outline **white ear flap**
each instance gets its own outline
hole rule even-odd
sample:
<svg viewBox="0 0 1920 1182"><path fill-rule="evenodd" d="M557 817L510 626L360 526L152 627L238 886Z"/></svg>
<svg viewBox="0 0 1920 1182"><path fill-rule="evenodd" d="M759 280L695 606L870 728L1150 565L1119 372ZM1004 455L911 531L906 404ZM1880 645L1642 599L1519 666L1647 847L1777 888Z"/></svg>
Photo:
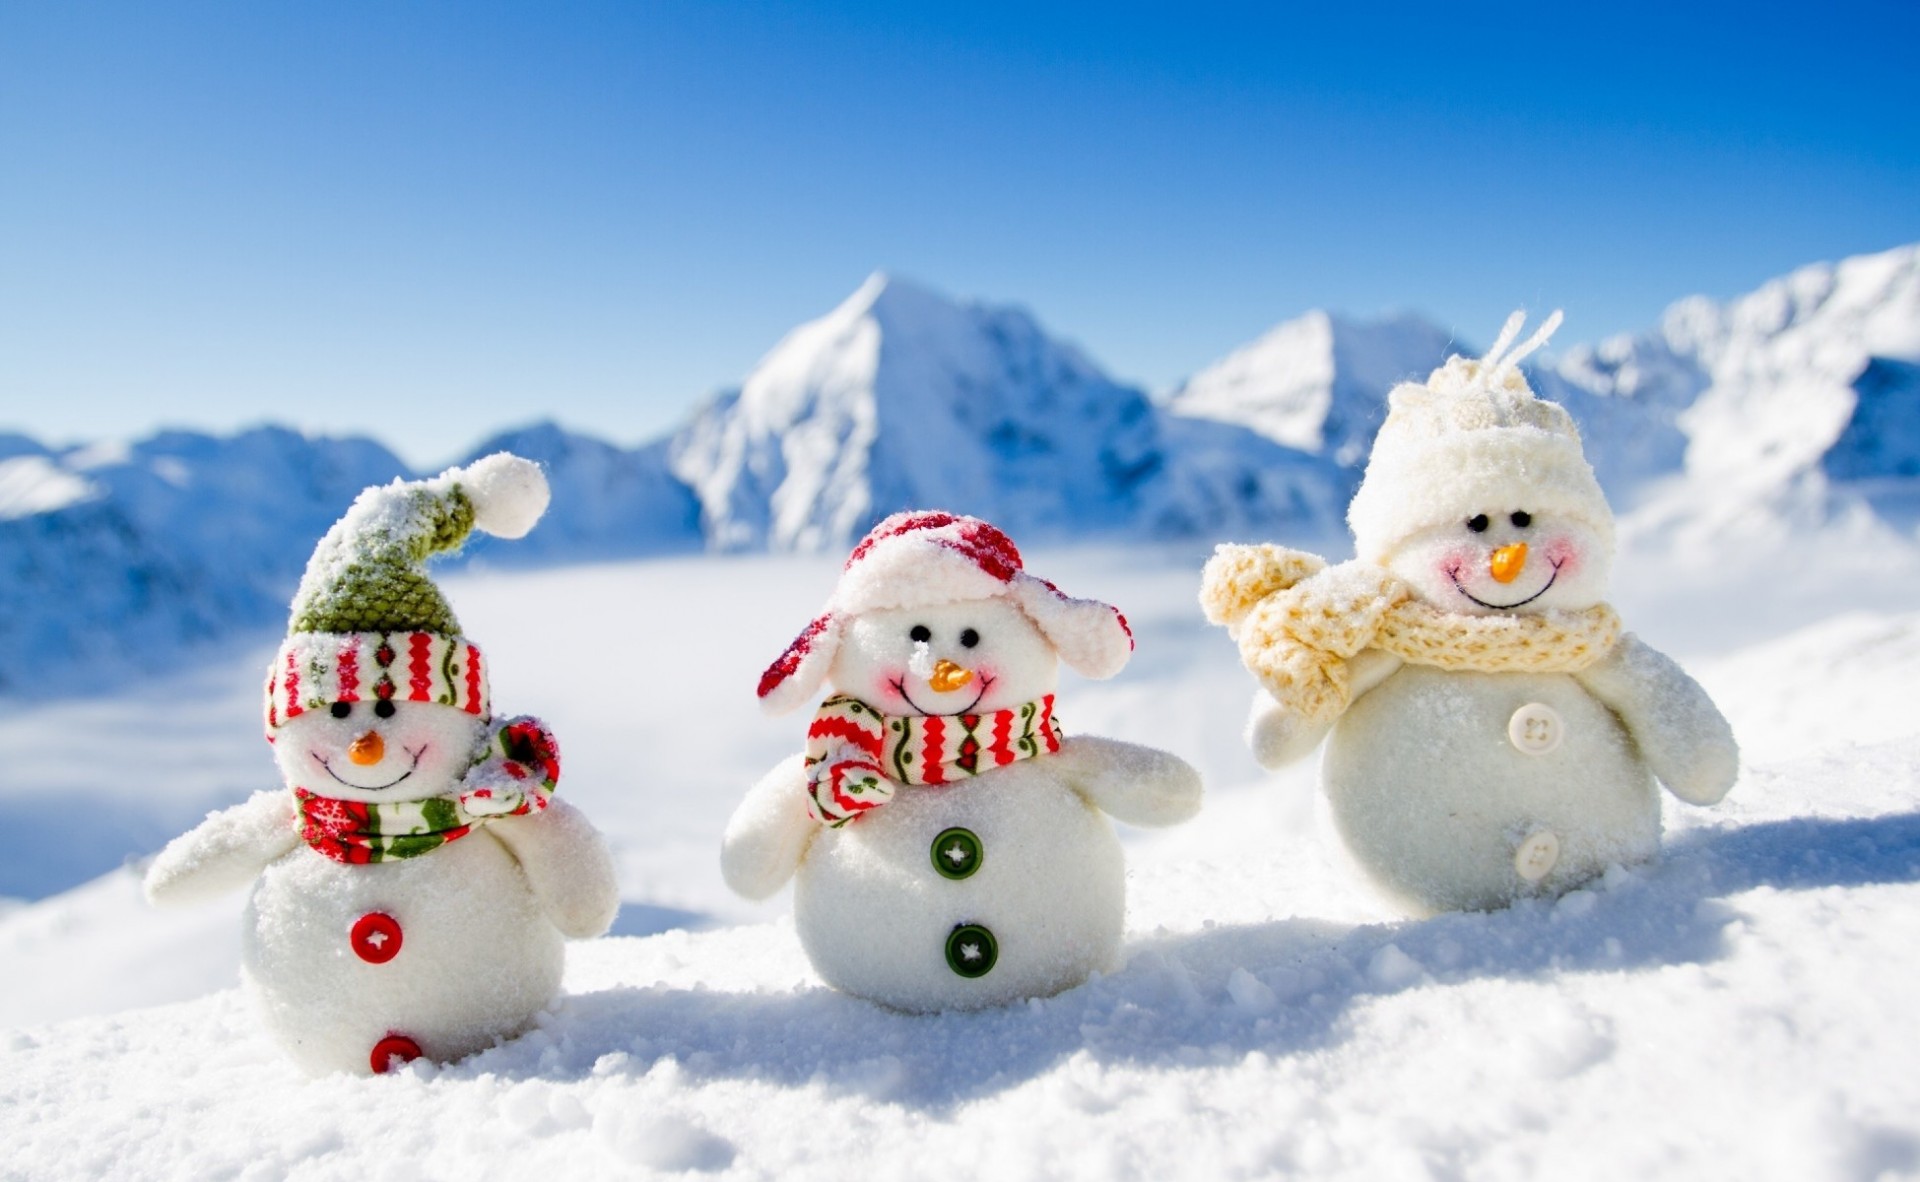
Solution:
<svg viewBox="0 0 1920 1182"><path fill-rule="evenodd" d="M831 668L840 643L841 631L832 614L828 613L814 619L762 675L758 691L763 711L775 715L784 714L807 702L819 689Z"/></svg>
<svg viewBox="0 0 1920 1182"><path fill-rule="evenodd" d="M1079 674L1094 679L1106 679L1116 674L1127 664L1133 649L1133 636L1120 610L1100 601L1069 598L1048 581L1021 572L1015 575L1009 589L1012 598L1044 634L1062 660Z"/></svg>

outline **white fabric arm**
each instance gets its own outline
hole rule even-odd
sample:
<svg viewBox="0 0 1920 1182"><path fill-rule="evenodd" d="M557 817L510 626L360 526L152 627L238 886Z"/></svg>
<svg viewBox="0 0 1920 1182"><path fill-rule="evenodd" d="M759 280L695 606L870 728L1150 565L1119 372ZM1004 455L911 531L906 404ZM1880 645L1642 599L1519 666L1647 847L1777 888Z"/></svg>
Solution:
<svg viewBox="0 0 1920 1182"><path fill-rule="evenodd" d="M544 914L565 936L586 940L606 933L619 910L620 900L613 857L605 839L576 807L556 796L542 812L498 819L482 830L498 839L516 857Z"/></svg>
<svg viewBox="0 0 1920 1182"><path fill-rule="evenodd" d="M258 792L243 803L210 814L200 825L170 842L151 862L143 882L147 900L160 906L204 901L253 882L268 864L294 848L299 839L295 823L292 794L283 789Z"/></svg>
<svg viewBox="0 0 1920 1182"><path fill-rule="evenodd" d="M778 764L751 788L730 820L723 836L721 855L723 877L730 888L745 898L757 900L772 896L792 877L820 825L807 814L808 786L804 755L796 754Z"/></svg>
<svg viewBox="0 0 1920 1182"><path fill-rule="evenodd" d="M1067 737L1058 753L1041 759L1090 802L1119 821L1138 826L1164 826L1186 821L1200 810L1204 786L1196 769L1165 751L1112 739L1092 736Z"/></svg>
<svg viewBox="0 0 1920 1182"><path fill-rule="evenodd" d="M1699 806L1716 803L1729 792L1738 776L1738 748L1729 724L1702 688L1671 659L1627 633L1603 661L1576 675L1577 680L1621 718L1656 776L1676 797Z"/></svg>

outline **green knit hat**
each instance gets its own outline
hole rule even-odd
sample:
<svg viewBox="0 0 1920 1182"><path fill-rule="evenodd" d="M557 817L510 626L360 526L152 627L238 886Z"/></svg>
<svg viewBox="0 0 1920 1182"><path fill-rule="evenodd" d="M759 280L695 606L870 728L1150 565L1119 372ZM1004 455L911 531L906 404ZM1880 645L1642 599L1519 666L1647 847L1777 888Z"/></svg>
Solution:
<svg viewBox="0 0 1920 1182"><path fill-rule="evenodd" d="M423 562L432 555L458 550L472 529L474 515L471 499L458 484L442 492L399 483L367 491L319 543L292 606L289 633L329 633L423 631L450 635L460 633L458 621L436 585L427 577Z"/></svg>
<svg viewBox="0 0 1920 1182"><path fill-rule="evenodd" d="M333 703L373 699L436 702L485 716L488 698L480 651L462 636L454 612L424 568L431 555L456 551L474 528L506 538L522 537L544 512L550 493L538 465L507 453L497 453L430 479L367 488L317 545L292 604L288 637L270 670L267 690L269 730L304 711Z"/></svg>

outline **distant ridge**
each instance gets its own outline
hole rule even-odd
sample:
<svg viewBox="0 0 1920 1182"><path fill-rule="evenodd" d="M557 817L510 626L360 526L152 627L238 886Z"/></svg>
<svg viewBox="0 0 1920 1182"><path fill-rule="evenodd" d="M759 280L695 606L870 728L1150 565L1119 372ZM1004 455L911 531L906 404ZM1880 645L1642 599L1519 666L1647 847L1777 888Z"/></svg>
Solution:
<svg viewBox="0 0 1920 1182"><path fill-rule="evenodd" d="M1112 377L1021 308L957 301L910 281L876 273L836 309L787 333L738 385L706 399L673 435L630 449L544 422L494 435L471 455L507 448L543 462L555 489L548 519L523 542L473 546L488 561L522 566L715 550L840 550L888 511L937 505L990 518L1025 542L1273 537L1319 543L1338 532L1391 385L1477 347L1412 314L1363 321L1317 311L1284 322L1191 377L1162 402ZM1569 406L1629 537L1704 554L1836 524L1912 537L1920 511L1920 245L1800 269L1734 301L1680 300L1651 331L1569 348L1530 373L1538 391ZM0 435L0 694L80 689L122 669L158 668L183 649L277 622L312 544L363 486L414 473L373 440L315 438L268 426L229 437L167 431L132 444L52 449L21 435Z"/></svg>

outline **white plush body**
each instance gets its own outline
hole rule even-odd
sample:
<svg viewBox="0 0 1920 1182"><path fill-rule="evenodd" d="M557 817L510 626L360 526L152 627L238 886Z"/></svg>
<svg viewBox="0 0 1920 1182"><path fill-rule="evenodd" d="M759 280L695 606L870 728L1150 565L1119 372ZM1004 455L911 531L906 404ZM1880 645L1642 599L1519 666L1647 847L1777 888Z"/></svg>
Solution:
<svg viewBox="0 0 1920 1182"><path fill-rule="evenodd" d="M423 857L361 866L338 863L300 844L267 866L251 893L243 929L243 982L270 1032L292 1058L309 1071L368 1072L372 1048L390 1033L415 1039L428 1059L448 1063L522 1032L558 992L564 964L563 934L543 914L521 868L492 830L506 825L542 823L543 816L503 820ZM395 919L402 932L401 952L385 964L366 963L351 951L348 936L356 920L373 911Z"/></svg>
<svg viewBox="0 0 1920 1182"><path fill-rule="evenodd" d="M389 1035L410 1037L430 1060L451 1061L523 1031L557 993L564 965L564 937L587 938L605 932L619 906L612 861L604 842L580 813L558 798L539 814L501 818L424 856L364 865L340 863L310 848L298 837L290 793L276 790L214 815L159 853L146 876L147 895L156 903L191 903L252 882L243 930L242 981L270 1033L291 1058L310 1071L373 1072L373 1048ZM383 963L370 963L355 953L351 938L356 922L369 913L383 913L400 926L400 952Z"/></svg>
<svg viewBox="0 0 1920 1182"><path fill-rule="evenodd" d="M1451 673L1427 667L1403 667L1355 703L1333 728L1322 764L1322 780L1340 836L1352 856L1376 884L1412 911L1496 908L1535 888L1554 895L1594 876L1613 863L1629 864L1653 856L1659 845L1660 807L1655 780L1621 721L1568 674ZM1529 702L1547 705L1564 721L1564 738L1556 749L1535 755L1521 750L1507 738L1510 717ZM1542 828L1552 831L1561 845L1558 861L1536 887L1519 877L1514 852L1525 837Z"/></svg>
<svg viewBox="0 0 1920 1182"><path fill-rule="evenodd" d="M1058 755L1036 757L955 785L903 787L892 803L839 829L822 828L803 812L804 774L799 757L783 762L756 787L729 827L722 863L730 883L748 895L770 894L784 882L783 864L795 878L795 926L812 964L827 984L909 1012L975 1008L1057 993L1117 964L1125 913L1124 858L1111 824L1076 781L1109 794L1107 804L1136 824L1170 824L1198 808L1199 781L1184 764L1160 752L1111 740L1069 737ZM950 932L963 923L985 926L998 942L998 962L987 976L967 979L949 969L944 948ZM954 826L974 833L984 853L979 870L964 880L950 880L933 869L934 840Z"/></svg>

